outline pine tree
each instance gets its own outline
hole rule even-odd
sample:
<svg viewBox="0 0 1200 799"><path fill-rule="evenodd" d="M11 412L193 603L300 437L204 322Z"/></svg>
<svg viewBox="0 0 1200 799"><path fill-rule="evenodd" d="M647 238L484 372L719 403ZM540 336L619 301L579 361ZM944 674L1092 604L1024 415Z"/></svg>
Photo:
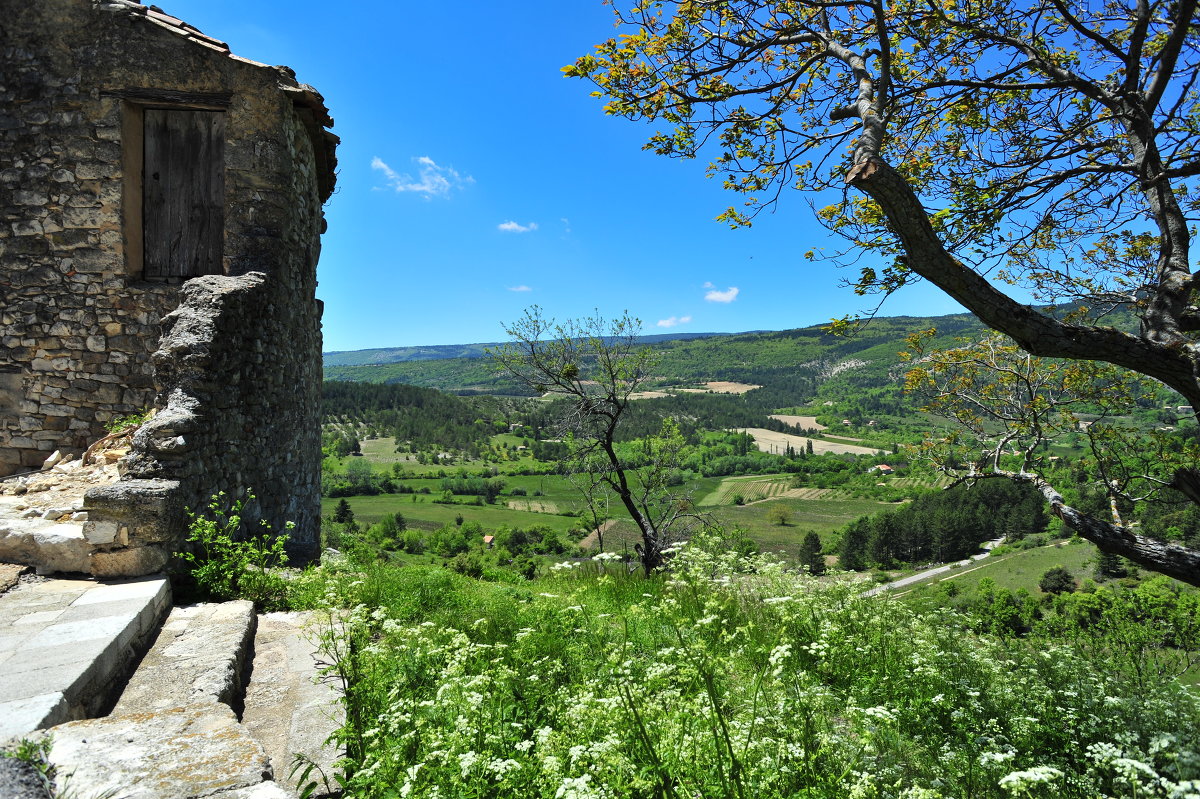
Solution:
<svg viewBox="0 0 1200 799"><path fill-rule="evenodd" d="M346 524L354 522L354 514L347 500L343 498L338 502L331 520L336 523Z"/></svg>

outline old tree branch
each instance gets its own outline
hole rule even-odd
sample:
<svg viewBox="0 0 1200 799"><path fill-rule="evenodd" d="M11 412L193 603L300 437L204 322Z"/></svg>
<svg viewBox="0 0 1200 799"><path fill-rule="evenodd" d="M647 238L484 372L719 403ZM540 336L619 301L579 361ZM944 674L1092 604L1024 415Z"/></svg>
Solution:
<svg viewBox="0 0 1200 799"><path fill-rule="evenodd" d="M1190 250L1193 219L1200 207L1200 96L1195 90L1200 67L1199 0L1119 0L1101 5L1039 0L984 4L951 4L922 0L666 0L615 11L628 32L564 69L568 75L590 79L608 99L607 113L657 120L676 129L655 134L648 147L668 156L693 157L704 145L716 149L710 169L727 175L725 186L746 196L743 209L730 208L720 219L745 226L785 188L841 194L821 215L826 226L850 239L858 263L876 256L884 268L863 267L857 290L891 293L912 277L927 279L1033 355L1116 365L1161 382L1200 409L1200 348ZM1198 585L1197 561L1182 548L1146 539L1072 509L1048 486L1042 492L1068 525L1101 547ZM1128 333L1082 317L1065 322L1018 299L1031 295L1053 302L1074 301L1087 307L1117 297L1139 317L1140 329ZM1186 498L1200 499L1196 465L1182 462L1168 481ZM993 274L1024 287L1018 296Z"/></svg>

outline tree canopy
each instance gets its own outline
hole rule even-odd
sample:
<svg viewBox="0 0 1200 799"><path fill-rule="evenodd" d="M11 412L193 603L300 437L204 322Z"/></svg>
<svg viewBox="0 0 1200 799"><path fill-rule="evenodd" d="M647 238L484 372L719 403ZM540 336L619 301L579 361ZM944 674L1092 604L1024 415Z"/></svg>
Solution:
<svg viewBox="0 0 1200 799"><path fill-rule="evenodd" d="M918 279L929 280L1033 356L1105 362L1157 379L1200 408L1200 321L1189 249L1200 198L1195 181L1200 172L1200 29L1196 0L1117 0L1082 3L1046 0L631 0L614 10L626 30L563 71L592 80L606 99L606 113L666 124L645 145L659 154L690 158L711 149L709 169L746 200L718 218L744 226L791 187L815 194L818 218L848 241L844 252L823 255L858 266L857 292L884 295ZM1103 547L1142 561L1149 543L1119 524L1072 513L1056 490L1043 484L1043 492L1065 522ZM1200 471L1181 461L1169 484L1200 502ZM1103 324L1103 309L1128 307L1141 322L1131 333ZM1200 553L1179 550L1174 575L1200 583ZM1070 302L1088 306L1093 313L1064 319L1028 304Z"/></svg>

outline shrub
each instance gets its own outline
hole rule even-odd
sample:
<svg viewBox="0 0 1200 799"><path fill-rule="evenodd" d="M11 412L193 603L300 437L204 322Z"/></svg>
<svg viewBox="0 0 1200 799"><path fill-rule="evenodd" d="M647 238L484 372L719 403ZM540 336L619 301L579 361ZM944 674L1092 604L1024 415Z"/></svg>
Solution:
<svg viewBox="0 0 1200 799"><path fill-rule="evenodd" d="M105 429L110 433L120 433L130 429L138 427L146 421L150 414L149 410L143 410L132 414L115 416L105 424Z"/></svg>
<svg viewBox="0 0 1200 799"><path fill-rule="evenodd" d="M1075 592L1075 580L1071 573L1062 566L1055 566L1045 572L1039 582L1039 587L1045 594L1055 594Z"/></svg>
<svg viewBox="0 0 1200 799"><path fill-rule="evenodd" d="M348 681L346 724L339 736L347 754L340 777L348 795L365 798L483 796L559 799L590 797L806 797L810 799L973 796L977 799L1113 796L1187 796L1200 772L1200 705L1173 673L1143 670L1136 682L1107 666L1121 647L1039 639L1035 644L983 631L972 633L949 611L921 613L901 602L861 597L851 586L823 585L758 557L740 558L718 539L679 552L670 576L646 579L574 567L555 570L532 589L474 582L447 571L422 567L373 572L354 589L324 649L337 674Z"/></svg>
<svg viewBox="0 0 1200 799"><path fill-rule="evenodd" d="M259 531L244 530L242 516L247 502L254 500L253 493L237 500L226 510L225 493L221 492L211 498L206 514L202 515L187 511L190 519L188 540L193 546L179 555L189 566L188 573L199 591L205 598L217 601L236 599L250 599L260 609L270 610L282 608L286 603L286 581L274 570L285 564L287 533L274 535L265 521L261 521ZM295 526L289 521L285 530L290 530Z"/></svg>

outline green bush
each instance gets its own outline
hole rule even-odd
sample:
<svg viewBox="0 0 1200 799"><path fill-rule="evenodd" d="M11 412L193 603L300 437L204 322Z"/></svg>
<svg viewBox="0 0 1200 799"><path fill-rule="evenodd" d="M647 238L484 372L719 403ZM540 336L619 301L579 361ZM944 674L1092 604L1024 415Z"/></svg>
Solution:
<svg viewBox="0 0 1200 799"><path fill-rule="evenodd" d="M106 430L110 433L118 433L123 432L129 429L138 427L146 421L149 415L149 410L143 410L132 414L115 416L104 424Z"/></svg>
<svg viewBox="0 0 1200 799"><path fill-rule="evenodd" d="M285 547L288 533L274 535L264 520L257 531L243 529L243 512L247 503L254 499L253 493L235 501L226 509L226 495L222 492L213 496L205 514L188 513L190 520L188 541L192 546L179 555L188 566L188 574L203 598L215 601L246 599L253 601L258 608L266 610L280 609L286 606L287 582L277 571L286 561ZM289 521L285 529L290 531L295 525Z"/></svg>

